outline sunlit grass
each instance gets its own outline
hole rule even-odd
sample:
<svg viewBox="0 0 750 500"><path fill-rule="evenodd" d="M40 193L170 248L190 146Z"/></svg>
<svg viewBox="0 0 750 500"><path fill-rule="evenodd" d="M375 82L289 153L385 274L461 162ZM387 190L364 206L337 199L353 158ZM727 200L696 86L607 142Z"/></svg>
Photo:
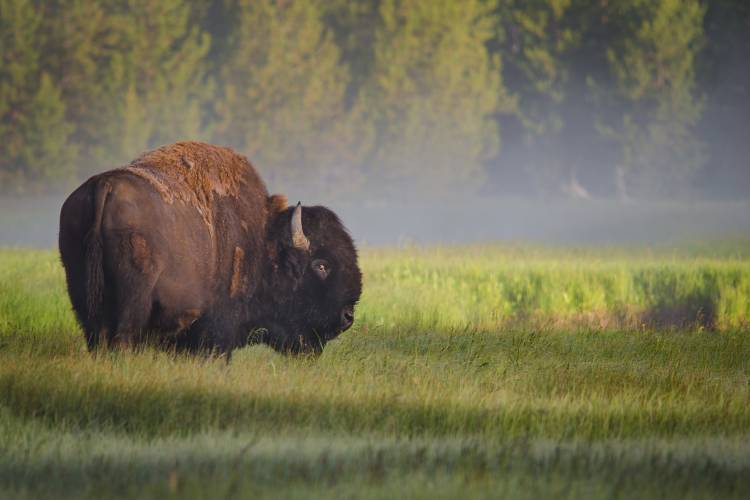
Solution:
<svg viewBox="0 0 750 500"><path fill-rule="evenodd" d="M417 248L363 251L365 288L355 327L328 346L320 358L287 358L259 345L238 351L231 363L150 351L89 356L68 304L61 267L54 251L0 250L0 496L195 496L288 496L302 498L340 496L453 498L457 496L564 497L747 497L750 492L750 333L747 328L750 264L741 254L714 255L692 251L625 249L589 250L481 246L462 248Z"/></svg>
<svg viewBox="0 0 750 500"><path fill-rule="evenodd" d="M606 250L552 250L533 247L477 247L470 247L371 251L364 254L366 286L362 310L368 324L383 325L401 329L405 322L420 328L465 327L492 329L508 323L567 323L574 326L630 327L653 323L663 326L688 326L703 322L720 329L744 326L750 316L750 261L735 257L694 257L665 249L655 251L614 249Z"/></svg>

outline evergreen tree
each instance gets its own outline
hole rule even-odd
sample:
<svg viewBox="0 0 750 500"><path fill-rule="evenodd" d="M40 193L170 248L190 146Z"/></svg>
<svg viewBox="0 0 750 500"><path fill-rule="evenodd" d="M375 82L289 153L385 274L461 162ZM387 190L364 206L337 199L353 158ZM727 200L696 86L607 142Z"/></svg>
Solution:
<svg viewBox="0 0 750 500"><path fill-rule="evenodd" d="M496 43L500 52L506 55L503 78L518 100L515 116L523 126L522 142L524 146L523 163L536 188L546 191L557 190L568 176L570 167L561 152L564 141L563 132L566 125L565 107L570 96L571 80L576 76L569 64L570 54L580 44L580 30L573 30L568 22L571 0L549 0L528 2L510 0L500 3L497 13L499 39ZM511 127L510 120L505 119L506 126ZM515 148L520 149L521 145L513 144Z"/></svg>
<svg viewBox="0 0 750 500"><path fill-rule="evenodd" d="M155 2L144 0L106 0L104 5L111 32L111 46L101 62L103 69L99 84L103 102L93 103L93 108L102 118L93 122L101 123L92 142L89 161L94 168L125 162L141 151L162 144L185 139L199 139L205 136L204 129L205 125L203 109L211 95L211 83L207 77L204 59L210 47L210 37L193 23L190 2L183 0L170 0Z"/></svg>
<svg viewBox="0 0 750 500"><path fill-rule="evenodd" d="M64 120L65 110L60 91L48 74L44 72L40 62L40 53L43 42L42 18L29 0L0 0L0 192L21 192L38 191L54 183L69 181L73 175L72 160L75 151L67 142L70 131Z"/></svg>
<svg viewBox="0 0 750 500"><path fill-rule="evenodd" d="M228 143L244 152L261 167L271 182L278 178L295 179L324 190L332 188L338 175L347 175L348 165L343 164L347 133L344 100L348 79L346 68L339 64L339 50L320 19L316 2L303 0L288 2L281 1L263 2L241 0L227 4L227 17L233 21L227 46L229 54L221 70L214 136L216 141Z"/></svg>
<svg viewBox="0 0 750 500"><path fill-rule="evenodd" d="M45 34L43 50L40 55L41 63L59 87L65 104L65 118L72 130L69 140L76 146L78 153L76 164L79 176L83 176L111 165L92 163L90 156L90 145L103 145L103 132L111 127L111 121L118 118L111 110L119 97L119 89L108 88L107 83L111 81L112 60L119 58L118 35L112 18L101 3L88 0L46 0L37 2L37 8L42 17L42 29Z"/></svg>
<svg viewBox="0 0 750 500"><path fill-rule="evenodd" d="M447 0L424 2L413 0L383 0L380 5L375 41L373 69L361 92L358 104L369 125L373 139L366 167L373 189L416 188L433 193L476 189L485 177L483 162L493 155L498 145L498 131L492 115L509 102L499 77L500 60L489 56L485 44L492 35L485 2L474 0L458 3Z"/></svg>
<svg viewBox="0 0 750 500"><path fill-rule="evenodd" d="M537 0L533 1L505 0L500 2L496 13L497 27L492 49L504 55L503 80L518 100L515 115L502 117L501 122L515 140L496 161L497 168L505 168L505 175L520 176L506 171L524 166L530 185L537 191L587 197L590 192L603 194L611 190L612 175L605 171L612 160L607 147L596 127L598 106L596 89L592 88L592 82L607 78L606 46L612 36L612 26L607 11L607 3L596 0ZM506 166L507 158L513 159Z"/></svg>
<svg viewBox="0 0 750 500"><path fill-rule="evenodd" d="M622 37L613 41L608 51L609 64L614 76L615 86L613 93L622 108L620 119L601 129L616 139L621 146L622 156L616 172L619 194L624 197L634 194L640 196L677 195L687 187L691 178L702 165L704 161L701 145L692 131L703 111L703 101L695 88L695 60L703 40L702 22L705 11L698 0L639 0L613 6L613 13L622 25Z"/></svg>
<svg viewBox="0 0 750 500"><path fill-rule="evenodd" d="M347 103L350 107L373 70L374 62L375 37L379 19L379 0L318 0L324 22L332 31L341 54L341 63L347 67L350 74L349 89L347 93Z"/></svg>

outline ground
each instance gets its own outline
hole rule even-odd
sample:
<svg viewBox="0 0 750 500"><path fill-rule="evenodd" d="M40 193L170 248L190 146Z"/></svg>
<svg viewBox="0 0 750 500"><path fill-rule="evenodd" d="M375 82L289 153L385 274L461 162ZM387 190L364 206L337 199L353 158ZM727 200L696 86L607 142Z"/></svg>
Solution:
<svg viewBox="0 0 750 500"><path fill-rule="evenodd" d="M747 244L655 248L570 249L523 246L495 246L365 249L361 260L366 283L354 328L329 345L319 358L287 358L261 346L239 350L231 363L150 351L90 357L68 304L59 258L54 251L0 250L0 497L162 498L171 494L188 497L516 498L687 498L750 498L750 261Z"/></svg>

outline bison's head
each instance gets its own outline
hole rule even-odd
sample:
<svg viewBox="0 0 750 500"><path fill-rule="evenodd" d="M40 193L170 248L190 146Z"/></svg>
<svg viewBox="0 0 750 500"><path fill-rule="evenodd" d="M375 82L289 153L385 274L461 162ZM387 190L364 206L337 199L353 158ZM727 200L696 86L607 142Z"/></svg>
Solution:
<svg viewBox="0 0 750 500"><path fill-rule="evenodd" d="M261 326L264 330L263 341L277 350L286 353L319 353L326 343L351 327L354 320L354 311L361 294L361 273L358 266L356 249L350 236L338 217L330 210L322 206L304 207L298 204L295 208L288 208L280 212L271 220L269 230L269 250L272 276L265 282L273 298Z"/></svg>

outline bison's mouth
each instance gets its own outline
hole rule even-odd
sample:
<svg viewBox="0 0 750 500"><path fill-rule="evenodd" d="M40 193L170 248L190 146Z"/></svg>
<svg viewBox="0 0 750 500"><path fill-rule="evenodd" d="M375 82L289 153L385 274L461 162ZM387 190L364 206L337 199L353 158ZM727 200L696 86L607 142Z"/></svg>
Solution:
<svg viewBox="0 0 750 500"><path fill-rule="evenodd" d="M304 356L308 355L317 356L323 352L324 343L316 339L312 340L300 334L285 342L276 343L270 342L266 342L275 350L282 354L294 356Z"/></svg>
<svg viewBox="0 0 750 500"><path fill-rule="evenodd" d="M300 334L283 338L268 336L262 341L278 352L287 355L318 355L322 353L324 342L315 336L310 337Z"/></svg>
<svg viewBox="0 0 750 500"><path fill-rule="evenodd" d="M297 341L296 345L298 349L291 354L303 354L321 355L323 348L323 342L316 338L312 341L304 336L302 335L298 335Z"/></svg>
<svg viewBox="0 0 750 500"><path fill-rule="evenodd" d="M331 329L329 334L323 333L315 329L307 329L272 321L263 322L264 327L257 327L251 330L247 338L248 344L263 343L280 353L290 355L319 355L328 341L337 336L342 331L335 328Z"/></svg>

